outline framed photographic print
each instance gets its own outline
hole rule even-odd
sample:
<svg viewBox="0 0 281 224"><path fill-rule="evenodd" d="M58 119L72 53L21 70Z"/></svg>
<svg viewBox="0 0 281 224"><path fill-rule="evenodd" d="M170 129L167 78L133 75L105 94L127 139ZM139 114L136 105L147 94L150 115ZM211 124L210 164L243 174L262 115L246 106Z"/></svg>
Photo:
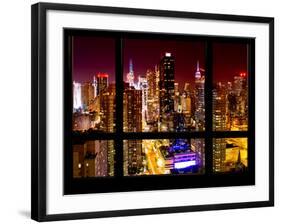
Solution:
<svg viewBox="0 0 281 224"><path fill-rule="evenodd" d="M274 18L141 9L43 3L32 5L32 218L38 221L44 221L152 214L252 207L273 206L274 200L274 24Z"/></svg>

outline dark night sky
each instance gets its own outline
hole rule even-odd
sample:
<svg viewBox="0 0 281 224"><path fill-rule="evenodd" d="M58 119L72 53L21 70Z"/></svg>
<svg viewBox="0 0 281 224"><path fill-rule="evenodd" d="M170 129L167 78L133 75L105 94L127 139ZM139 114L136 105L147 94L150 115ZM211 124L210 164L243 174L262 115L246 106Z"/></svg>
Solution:
<svg viewBox="0 0 281 224"><path fill-rule="evenodd" d="M133 60L134 71L135 75L135 83L138 75L144 75L147 69L152 68L160 61L162 55L166 52L170 52L175 58L175 81L179 83L182 88L185 82L190 82L193 86L194 82L194 75L197 60L199 60L201 68L205 69L204 52L204 42L187 41L153 40L147 40L125 39L124 44L124 79L129 69L129 59ZM104 72L109 74L110 78L110 82L114 82L115 78L115 58L114 39L98 37L75 37L73 44L73 80L80 82L90 81L95 73ZM247 66L247 50L245 44L231 44L222 43L214 45L214 56L213 73L215 81L233 81L233 76L241 72L246 72Z"/></svg>
<svg viewBox="0 0 281 224"><path fill-rule="evenodd" d="M245 44L241 44L237 43L233 44L227 43L216 43L212 46L214 46L213 69L213 77L215 81L219 81L224 82L229 81L233 81L233 77L239 75L241 71L242 72L247 72L247 45Z"/></svg>
<svg viewBox="0 0 281 224"><path fill-rule="evenodd" d="M108 73L110 78L110 82L113 82L115 79L115 43L114 39L110 38L97 37L83 36L74 37L73 44L73 80L77 82L84 82L92 80L93 76L100 72Z"/></svg>

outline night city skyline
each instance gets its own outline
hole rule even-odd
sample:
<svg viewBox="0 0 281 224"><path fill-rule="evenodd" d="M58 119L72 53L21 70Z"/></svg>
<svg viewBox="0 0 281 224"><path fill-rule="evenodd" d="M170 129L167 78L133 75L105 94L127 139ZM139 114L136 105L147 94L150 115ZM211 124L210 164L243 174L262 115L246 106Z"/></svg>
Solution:
<svg viewBox="0 0 281 224"><path fill-rule="evenodd" d="M129 61L132 60L135 74L140 75L144 75L148 69L154 66L166 52L171 52L177 60L176 68L175 69L177 82L181 83L183 80L192 79L196 68L196 62L199 61L201 68L205 68L205 61L204 42L196 41L148 40L124 39L124 63L123 76L125 76L129 70ZM101 72L108 73L110 82L115 82L115 42L114 38L110 38L85 36L79 36L74 38L73 43L73 81L82 83L92 80L93 76ZM247 70L247 45L236 43L215 43L213 57L214 61L213 68L213 76L214 82L218 81L225 82L230 81L236 75ZM144 51L149 48L149 53Z"/></svg>
<svg viewBox="0 0 281 224"><path fill-rule="evenodd" d="M205 88L206 64L204 41L148 39L124 39L123 52L123 108L116 107L116 89L121 83L115 83L115 39L98 37L73 37L72 66L73 91L72 126L73 132L83 135L98 133L116 133L116 110L122 110L123 118L122 127L124 132L136 133L141 132L153 133L170 132L192 132L205 131L205 117ZM214 131L248 131L248 101L247 44L225 43L219 43L213 42L212 127ZM123 139L123 162L123 176L178 174L193 174L200 175L205 173L205 138L173 139ZM73 177L115 176L115 147L114 140L93 139L88 141L73 143ZM212 142L213 166L213 172L246 172L248 164L247 138L214 138Z"/></svg>

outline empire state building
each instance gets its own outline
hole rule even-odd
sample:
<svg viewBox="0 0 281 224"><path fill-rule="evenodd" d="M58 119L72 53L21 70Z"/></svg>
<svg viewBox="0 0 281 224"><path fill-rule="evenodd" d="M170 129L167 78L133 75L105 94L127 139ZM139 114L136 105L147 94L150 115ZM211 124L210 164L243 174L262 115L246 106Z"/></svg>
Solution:
<svg viewBox="0 0 281 224"><path fill-rule="evenodd" d="M132 59L130 59L129 64L129 73L127 73L127 82L128 82L130 87L134 87L134 77L133 66Z"/></svg>
<svg viewBox="0 0 281 224"><path fill-rule="evenodd" d="M195 114L196 130L204 130L205 124L205 102L204 98L205 84L205 76L201 74L199 63L199 61L197 61L197 66L195 74Z"/></svg>

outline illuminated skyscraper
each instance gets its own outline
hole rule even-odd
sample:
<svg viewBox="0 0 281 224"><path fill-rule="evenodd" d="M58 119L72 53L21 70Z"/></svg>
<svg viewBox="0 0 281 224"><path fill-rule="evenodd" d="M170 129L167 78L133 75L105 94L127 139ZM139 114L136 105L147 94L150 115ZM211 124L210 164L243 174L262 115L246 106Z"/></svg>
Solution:
<svg viewBox="0 0 281 224"><path fill-rule="evenodd" d="M234 79L233 91L236 97L236 115L235 113L236 120L232 127L235 130L245 131L247 130L248 122L248 86L247 82L246 73L240 73L240 75L239 76L235 76Z"/></svg>
<svg viewBox="0 0 281 224"><path fill-rule="evenodd" d="M234 93L238 96L240 96L243 91L246 87L247 83L246 77L246 73L242 73L238 76L236 76L234 77L233 88Z"/></svg>
<svg viewBox="0 0 281 224"><path fill-rule="evenodd" d="M195 74L195 114L196 130L204 130L205 128L205 101L204 97L205 93L205 76L201 74L200 68L199 65L199 61L197 61L197 66Z"/></svg>
<svg viewBox="0 0 281 224"><path fill-rule="evenodd" d="M82 108L82 104L81 91L81 84L77 82L74 81L73 84L73 110L77 110Z"/></svg>
<svg viewBox="0 0 281 224"><path fill-rule="evenodd" d="M90 103L90 94L92 86L90 82L86 82L81 85L81 90L82 106L84 111L87 111Z"/></svg>
<svg viewBox="0 0 281 224"><path fill-rule="evenodd" d="M188 96L186 92L182 92L184 93L180 96L181 100L180 99L182 108L183 113L191 114L191 97L189 95Z"/></svg>
<svg viewBox="0 0 281 224"><path fill-rule="evenodd" d="M191 88L190 83L186 82L184 85L184 91L190 93L191 92Z"/></svg>
<svg viewBox="0 0 281 224"><path fill-rule="evenodd" d="M225 165L224 163L226 155L226 139L224 138L213 138L213 171L216 172L224 172L225 170Z"/></svg>
<svg viewBox="0 0 281 224"><path fill-rule="evenodd" d="M93 76L92 87L93 91L92 89L92 97L94 98L98 95L97 90L98 86L97 88L97 81L96 76Z"/></svg>
<svg viewBox="0 0 281 224"><path fill-rule="evenodd" d="M185 124L185 128L189 128L191 122L190 118L191 120L192 110L191 112L192 106L191 102L192 103L190 95L186 94L188 93L184 91L180 97L180 102L185 121L184 124Z"/></svg>
<svg viewBox="0 0 281 224"><path fill-rule="evenodd" d="M116 108L116 91L115 84L111 84L105 89L104 89L100 95L100 107L101 121L101 125L100 129L105 132L111 132L115 131L116 118L115 114ZM114 153L115 155L114 146L114 142L112 141L103 141L101 144L102 148L106 149L107 153L108 167L108 175L112 176L113 174L114 176Z"/></svg>
<svg viewBox="0 0 281 224"><path fill-rule="evenodd" d="M142 92L142 118L143 128L146 124L146 123L148 115L148 87L147 78L144 76L139 76L139 88Z"/></svg>
<svg viewBox="0 0 281 224"><path fill-rule="evenodd" d="M156 79L156 75L154 71L150 69L148 69L146 73L146 75L148 86L148 96L149 100L153 100L156 95L156 90L158 82L157 84Z"/></svg>
<svg viewBox="0 0 281 224"><path fill-rule="evenodd" d="M191 146L192 150L196 153L197 156L196 157L197 162L196 160L196 164L197 163L199 168L199 172L204 172L205 168L205 141L204 139L200 139L196 138L197 139L191 139Z"/></svg>
<svg viewBox="0 0 281 224"><path fill-rule="evenodd" d="M214 88L213 91L213 102L212 100L213 108L213 130L216 131L225 131L226 129L226 106L227 108L226 99L226 87L221 83L217 83ZM225 164L224 164L226 153L226 142L225 138L214 138L213 141L213 168L214 172L221 172L225 171Z"/></svg>
<svg viewBox="0 0 281 224"><path fill-rule="evenodd" d="M238 76L234 76L234 79L233 84L229 81L227 88L227 106L226 115L227 113L226 125L229 130L233 130L246 131L248 126L248 86L247 82L246 73L240 73L240 75Z"/></svg>
<svg viewBox="0 0 281 224"><path fill-rule="evenodd" d="M161 59L160 64L160 79L159 83L160 99L159 98L160 104L160 130L163 131L173 131L174 129L174 120L173 116L174 110L174 98L175 90L174 92L175 85L174 87L175 79L174 81L175 71L175 60L171 53L166 53L164 57Z"/></svg>
<svg viewBox="0 0 281 224"><path fill-rule="evenodd" d="M214 87L213 92L213 130L216 131L225 131L226 129L226 106L227 108L226 99L226 90L225 86L221 83L219 83Z"/></svg>
<svg viewBox="0 0 281 224"><path fill-rule="evenodd" d="M134 77L133 64L132 59L130 59L129 64L129 73L127 73L127 82L128 82L130 87L134 87L135 83L134 85Z"/></svg>
<svg viewBox="0 0 281 224"><path fill-rule="evenodd" d="M234 120L236 116L237 100L236 96L233 91L228 89L227 96L227 110L226 125L228 130L231 130L233 123Z"/></svg>
<svg viewBox="0 0 281 224"><path fill-rule="evenodd" d="M88 110L88 108L95 98L96 96L96 89L93 83L89 82L86 82L82 84L78 83L74 81L73 84L73 107L74 111L80 109L81 109L84 111Z"/></svg>
<svg viewBox="0 0 281 224"><path fill-rule="evenodd" d="M197 63L195 75L195 84L194 105L194 112L195 126L195 130L200 131L205 130L205 97L204 99L205 91L205 76L203 75L202 74L200 70L199 61L197 61ZM196 139L192 140L192 142L193 147L194 146L195 150L198 154L198 161L199 167L203 168L205 165L205 155L204 157L205 151L205 141L201 139ZM188 94L190 95L189 91L187 90L190 88L187 84L186 89Z"/></svg>
<svg viewBox="0 0 281 224"><path fill-rule="evenodd" d="M100 105L101 125L101 130L105 132L113 132L115 129L115 120L116 94L116 89L115 84L111 84L101 93L100 98Z"/></svg>
<svg viewBox="0 0 281 224"><path fill-rule="evenodd" d="M137 90L133 87L128 87L130 88L125 89L124 94L124 116L123 114L124 120L124 131L127 132L141 132L142 130L142 92L141 90Z"/></svg>
<svg viewBox="0 0 281 224"><path fill-rule="evenodd" d="M97 95L102 94L100 93L108 87L108 74L106 73L98 73L97 78Z"/></svg>
<svg viewBox="0 0 281 224"><path fill-rule="evenodd" d="M183 112L183 113L185 116L185 122L187 127L191 128L192 123L191 120L192 115L196 114L195 113L195 108L194 91L192 87L191 87L190 83L186 82L184 86L184 90L181 96L181 101Z"/></svg>
<svg viewBox="0 0 281 224"><path fill-rule="evenodd" d="M176 82L174 84L174 91L175 95L179 95L179 84L180 83Z"/></svg>
<svg viewBox="0 0 281 224"><path fill-rule="evenodd" d="M95 162L95 175L98 176L113 176L114 174L111 170L112 168L109 160L110 158L108 155L109 150L108 145L109 147L111 143L113 146L113 141L108 140L96 140L94 141L95 149L95 157L96 155Z"/></svg>
<svg viewBox="0 0 281 224"><path fill-rule="evenodd" d="M174 86L174 111L180 113L182 112L181 101L179 89L179 83L176 83L175 81Z"/></svg>
<svg viewBox="0 0 281 224"><path fill-rule="evenodd" d="M124 132L142 132L142 90L137 90L132 87L130 87L124 90L123 106L123 122ZM124 171L125 175L135 175L139 174L143 166L142 145L140 140L129 140L124 142Z"/></svg>
<svg viewBox="0 0 281 224"><path fill-rule="evenodd" d="M156 124L156 129L159 116L159 67L157 66L156 65L154 70L148 69L150 70L147 70L146 74L148 89L147 111L148 109L147 117L147 122L149 122L151 124Z"/></svg>
<svg viewBox="0 0 281 224"><path fill-rule="evenodd" d="M154 68L155 76L155 80L156 84L155 89L155 100L156 100L158 105L159 105L160 89L158 88L160 88L159 84L160 78L160 69L159 64L156 64ZM158 109L159 111L159 108Z"/></svg>

